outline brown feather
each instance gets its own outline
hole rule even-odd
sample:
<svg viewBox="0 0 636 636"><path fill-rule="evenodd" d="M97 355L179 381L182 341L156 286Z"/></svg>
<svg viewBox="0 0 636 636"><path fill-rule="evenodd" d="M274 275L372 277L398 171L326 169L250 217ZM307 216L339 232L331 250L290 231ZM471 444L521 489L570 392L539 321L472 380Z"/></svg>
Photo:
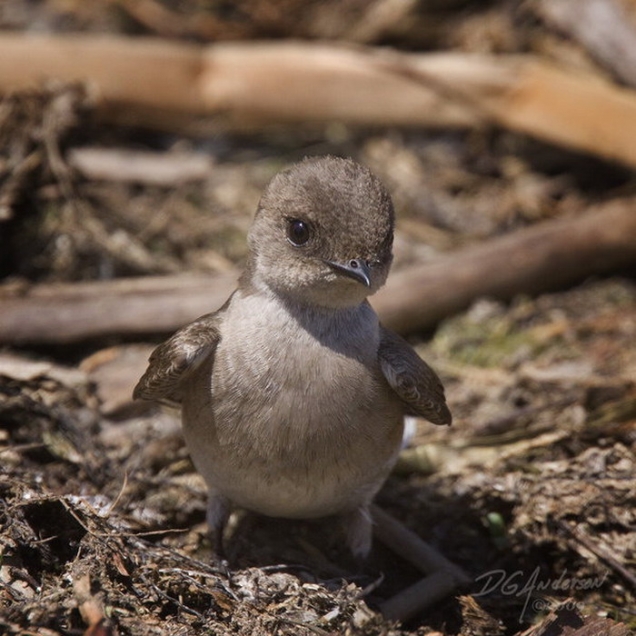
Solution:
<svg viewBox="0 0 636 636"><path fill-rule="evenodd" d="M378 356L382 371L390 386L405 404L407 414L423 417L435 424L444 425L451 425L452 417L445 400L444 388L439 378L430 366L420 358L412 347L399 335L381 326Z"/></svg>
<svg viewBox="0 0 636 636"><path fill-rule="evenodd" d="M133 391L133 398L158 401L173 404L180 404L182 399L182 382L207 358L213 354L220 340L219 325L219 316L222 310L205 315L176 332L172 337L154 350L149 359L149 366Z"/></svg>

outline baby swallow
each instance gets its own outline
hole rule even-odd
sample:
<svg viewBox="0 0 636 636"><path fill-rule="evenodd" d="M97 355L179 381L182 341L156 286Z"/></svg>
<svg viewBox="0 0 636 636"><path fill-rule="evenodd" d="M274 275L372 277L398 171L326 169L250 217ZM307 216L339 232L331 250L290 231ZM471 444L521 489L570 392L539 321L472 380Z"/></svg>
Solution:
<svg viewBox="0 0 636 636"><path fill-rule="evenodd" d="M194 463L209 487L208 521L215 536L217 551L222 547L222 533L233 505L272 517L308 519L340 514L346 522L347 543L355 557L364 558L370 550L372 531L369 506L394 465L401 446L404 415L420 416L436 424L451 424L440 379L402 337L384 328L366 299L385 283L392 260L394 214L391 199L383 185L368 169L347 158L309 158L274 176L261 198L248 238L249 258L237 288L222 308L185 326L152 353L148 368L133 392L136 398L181 404L185 439Z"/></svg>

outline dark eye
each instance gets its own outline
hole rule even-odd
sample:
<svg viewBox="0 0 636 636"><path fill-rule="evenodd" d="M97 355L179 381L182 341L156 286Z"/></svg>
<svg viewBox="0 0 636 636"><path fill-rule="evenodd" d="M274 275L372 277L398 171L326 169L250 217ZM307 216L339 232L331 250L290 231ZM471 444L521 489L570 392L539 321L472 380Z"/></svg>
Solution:
<svg viewBox="0 0 636 636"><path fill-rule="evenodd" d="M310 237L310 232L309 225L304 221L297 219L291 219L288 223L287 236L290 242L295 246L301 246L307 243Z"/></svg>

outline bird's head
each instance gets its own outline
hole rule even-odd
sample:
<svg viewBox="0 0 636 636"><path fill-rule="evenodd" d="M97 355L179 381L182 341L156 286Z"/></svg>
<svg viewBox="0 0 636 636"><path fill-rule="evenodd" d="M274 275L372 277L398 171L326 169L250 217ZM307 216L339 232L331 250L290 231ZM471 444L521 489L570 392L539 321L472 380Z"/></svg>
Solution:
<svg viewBox="0 0 636 636"><path fill-rule="evenodd" d="M392 259L394 213L390 196L379 180L366 168L349 159L322 157L307 159L280 173L272 179L261 199L248 239L250 254L247 271L252 283L258 286L264 285L273 291L299 302L322 307L348 307L358 305L368 296L374 293L385 283Z"/></svg>

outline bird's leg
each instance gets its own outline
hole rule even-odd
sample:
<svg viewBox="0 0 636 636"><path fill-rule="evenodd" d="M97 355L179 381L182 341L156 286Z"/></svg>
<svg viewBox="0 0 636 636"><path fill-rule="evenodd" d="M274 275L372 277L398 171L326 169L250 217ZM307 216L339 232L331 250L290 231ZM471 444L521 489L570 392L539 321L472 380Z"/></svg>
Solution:
<svg viewBox="0 0 636 636"><path fill-rule="evenodd" d="M209 528L214 555L213 560L225 561L226 556L224 547L223 536L226 525L229 518L231 506L229 501L224 497L210 489L206 517Z"/></svg>
<svg viewBox="0 0 636 636"><path fill-rule="evenodd" d="M343 518L347 544L355 560L359 563L363 563L371 550L372 540L372 520L368 506L364 505L348 513Z"/></svg>
<svg viewBox="0 0 636 636"><path fill-rule="evenodd" d="M377 538L393 551L427 575L423 579L381 604L381 612L388 618L404 621L420 612L448 595L457 588L470 583L471 579L461 568L448 560L400 522L374 504L370 509L374 525L373 529Z"/></svg>

